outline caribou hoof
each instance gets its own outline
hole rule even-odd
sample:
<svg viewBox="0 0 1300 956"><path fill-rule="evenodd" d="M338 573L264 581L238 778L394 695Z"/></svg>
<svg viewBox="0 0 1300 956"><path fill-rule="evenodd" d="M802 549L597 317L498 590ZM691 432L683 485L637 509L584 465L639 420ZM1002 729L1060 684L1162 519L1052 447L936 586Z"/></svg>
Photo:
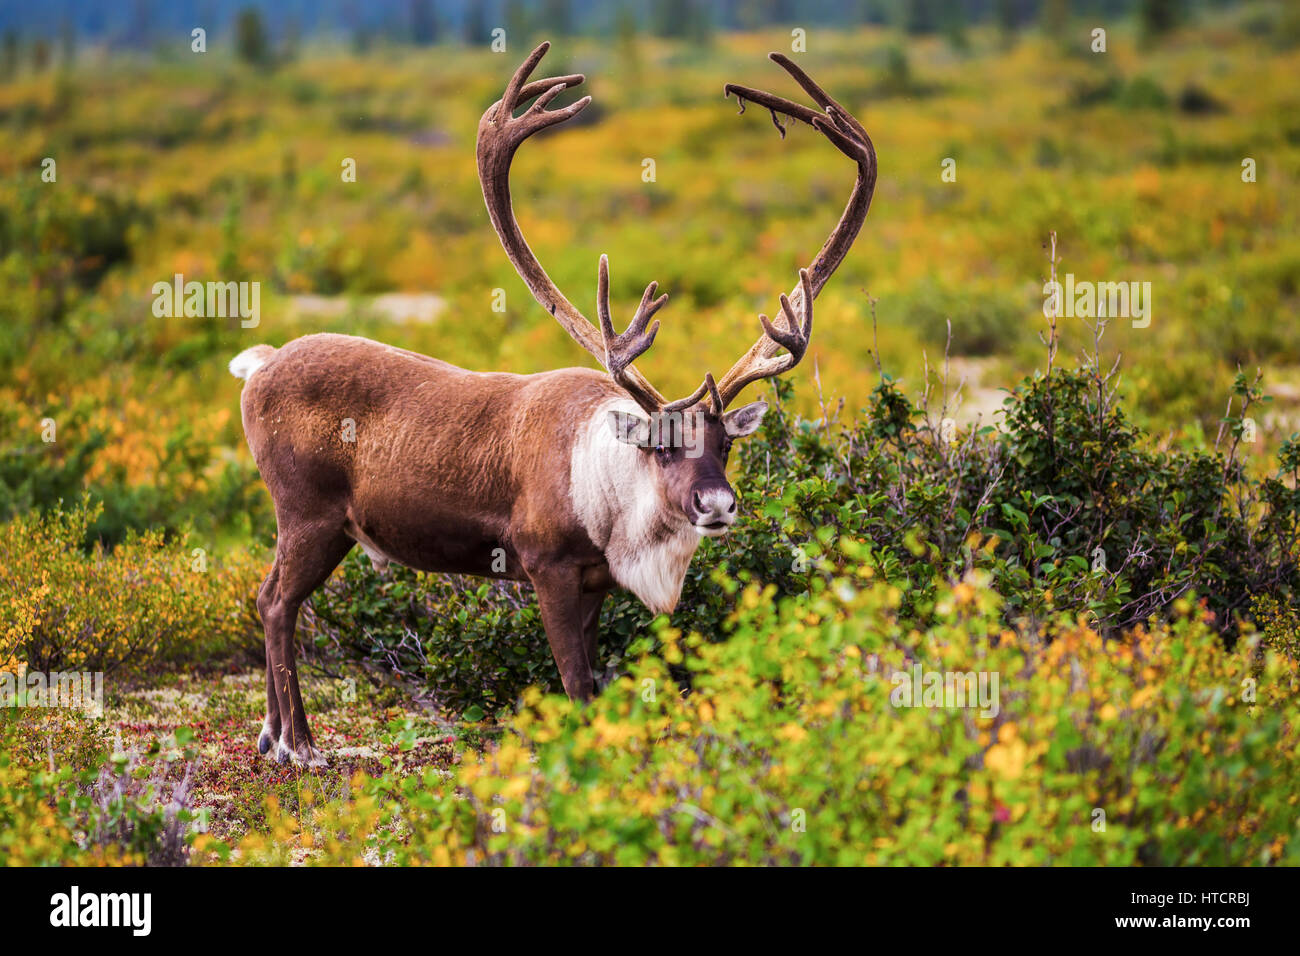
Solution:
<svg viewBox="0 0 1300 956"><path fill-rule="evenodd" d="M276 755L277 762L282 764L288 762L314 769L326 766L327 762L321 751L309 744L302 744L295 749L291 748L283 738L278 743Z"/></svg>
<svg viewBox="0 0 1300 956"><path fill-rule="evenodd" d="M268 718L264 723L258 739L257 746L259 754L266 755L277 742L277 734L272 731Z"/></svg>

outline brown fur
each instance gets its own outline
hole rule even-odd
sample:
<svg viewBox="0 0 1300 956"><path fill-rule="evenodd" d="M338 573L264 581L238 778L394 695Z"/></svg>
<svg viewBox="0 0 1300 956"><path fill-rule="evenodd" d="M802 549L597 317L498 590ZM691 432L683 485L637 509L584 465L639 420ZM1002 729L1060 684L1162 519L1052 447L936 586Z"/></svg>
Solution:
<svg viewBox="0 0 1300 956"><path fill-rule="evenodd" d="M543 620L567 693L583 699L593 692L597 625L602 598L614 584L606 558L575 514L569 481L575 437L604 404L627 397L604 373L576 367L530 375L470 372L425 356L358 337L320 333L298 339L275 351L263 346L251 353L262 363L249 376L240 402L247 441L274 502L279 532L274 565L257 599L267 636L268 717L259 746L264 752L283 739L278 756L315 760L295 671L293 633L299 608L357 542L391 559L420 570L502 577L531 582L537 589ZM645 468L653 469L665 501L683 508L661 518L666 530L694 518L690 497L701 489L729 491L723 470L728 439L721 420L702 416L690 426L705 429L698 459L638 449ZM493 571L494 549L505 549L505 573ZM354 423L355 442L344 441L347 419Z"/></svg>
<svg viewBox="0 0 1300 956"><path fill-rule="evenodd" d="M316 762L295 671L293 638L298 609L358 541L380 562L392 559L421 570L503 576L532 582L565 691L579 699L593 693L599 607L616 581L630 588L657 612L674 608L698 536L721 534L735 520L736 500L724 474L730 440L757 429L765 404L725 411L747 384L787 372L803 358L812 335L812 300L847 254L867 214L876 179L875 150L861 124L784 54L770 55L822 109L818 111L763 91L727 83L725 93L813 126L857 166L857 181L840 221L789 297L781 296L781 322L759 318L764 333L717 384L710 374L695 393L671 404L630 364L651 346L659 327L649 323L666 300L651 283L626 331L616 334L610 313L607 260L597 265L598 330L561 294L527 245L514 217L509 188L510 162L524 140L579 113L591 97L551 110L546 107L561 91L584 82L580 73L527 82L550 45L544 42L531 53L480 120L476 149L480 182L490 219L511 261L537 300L609 373L573 368L531 375L469 372L434 359L364 339L339 335L309 335L276 350L260 345L235 357L230 370L247 381L241 407L249 445L274 501L279 531L274 565L257 598L266 634L268 709L259 749L277 746L277 758ZM688 447L650 447L654 415L684 413ZM604 431L603 414L634 427ZM506 571L493 572L493 551L504 550ZM651 419L625 417L632 399ZM355 425L355 443L344 440L346 420ZM518 104L536 98L532 106L516 115Z"/></svg>

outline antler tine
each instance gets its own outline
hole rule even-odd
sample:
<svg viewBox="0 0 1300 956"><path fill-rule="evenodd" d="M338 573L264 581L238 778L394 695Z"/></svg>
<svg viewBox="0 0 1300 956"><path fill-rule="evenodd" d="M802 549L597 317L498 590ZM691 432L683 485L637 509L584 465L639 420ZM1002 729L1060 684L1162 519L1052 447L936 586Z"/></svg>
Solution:
<svg viewBox="0 0 1300 956"><path fill-rule="evenodd" d="M519 103L540 95L545 94L529 111L541 114L553 98L564 89L581 84L586 79L584 74L572 74L526 82L529 76L549 49L550 41L543 41L517 69L508 84L502 98L492 108L494 122L512 119ZM549 114L547 125L567 119L586 106L590 100L589 96L580 101L582 106L573 105L572 112L566 114L565 109ZM520 141L531 134L529 130L518 137Z"/></svg>
<svg viewBox="0 0 1300 956"><path fill-rule="evenodd" d="M740 107L740 113L744 112L744 100L750 100L770 110L782 113L811 125L821 115L816 111L787 99L761 90L736 84L729 83L724 85L724 98L736 94Z"/></svg>
<svg viewBox="0 0 1300 956"><path fill-rule="evenodd" d="M503 122L508 120L513 114L518 102L522 87L529 76L549 49L549 41L545 41L536 47L514 73L494 111L494 119Z"/></svg>
<svg viewBox="0 0 1300 956"><path fill-rule="evenodd" d="M629 392L643 409L652 414L660 412L662 400L641 390L635 381L628 379L625 373L632 362L651 347L660 327L658 319L647 331L647 324L669 299L667 294L654 298L658 283L652 281L646 288L632 322L622 334L617 334L613 326L609 304L608 256L601 254L598 268L597 308L605 354L603 363L614 379Z"/></svg>
<svg viewBox="0 0 1300 956"><path fill-rule="evenodd" d="M802 359L811 338L813 315L811 285L808 270L804 267L800 272L800 288L802 292L803 323L798 323L789 299L783 292L780 296L780 302L787 326L787 330L778 329L771 324L766 315L760 314L759 319L766 335L786 349L793 360L789 364L790 368Z"/></svg>
<svg viewBox="0 0 1300 956"><path fill-rule="evenodd" d="M524 85L519 94L519 102L526 101L543 93L557 85L567 88L579 85L585 81L585 74L571 74L567 75L545 78L538 80L532 81Z"/></svg>
<svg viewBox="0 0 1300 956"><path fill-rule="evenodd" d="M760 314L759 319L767 339L761 339L741 363L729 373L731 387L734 395L753 382L783 374L791 369L801 361L810 342L813 323L811 281L807 269L800 269L800 283L803 323L797 321L789 298L784 293L780 297L782 309L788 328L783 330L773 325L765 314ZM758 353L758 347L768 340L774 344L773 353L777 347L785 348L788 354L781 356ZM715 410L726 407L719 404L720 398L715 400Z"/></svg>
<svg viewBox="0 0 1300 956"><path fill-rule="evenodd" d="M858 121L792 60L781 52L771 52L768 57L787 72L833 120L837 113L864 144L870 143L869 135Z"/></svg>
<svg viewBox="0 0 1300 956"><path fill-rule="evenodd" d="M716 414L720 415L724 409L718 389L711 373L706 373L705 383L709 392L713 409Z"/></svg>
<svg viewBox="0 0 1300 956"><path fill-rule="evenodd" d="M854 189L838 223L808 268L800 270L800 282L789 296L781 295L781 307L786 329L779 329L763 315L759 315L763 334L722 379L718 386L722 407L731 402L749 383L783 373L794 367L805 355L812 332L812 301L847 254L868 213L876 179L876 158L873 144L861 124L790 59L779 53L770 53L769 58L788 73L821 108L821 112L767 92L729 83L724 88L724 95L737 94L743 113L745 99L756 103L772 112L773 121L784 137L785 130L777 119L779 113L809 124L859 167ZM789 353L777 359L776 355L783 347ZM802 312L802 325L796 319L796 309Z"/></svg>
<svg viewBox="0 0 1300 956"><path fill-rule="evenodd" d="M708 393L714 403L713 408L717 411L721 406L717 404L720 400L713 377L710 373L706 373L705 380L691 395L664 405L662 409L663 413L671 413L685 410L697 404Z"/></svg>
<svg viewBox="0 0 1300 956"><path fill-rule="evenodd" d="M556 287L526 242L513 211L509 182L510 165L517 148L528 138L540 130L568 120L590 104L590 95L554 111L546 108L564 90L584 82L585 77L579 73L528 82L529 77L551 45L544 41L529 55L512 76L501 99L487 108L478 125L477 160L480 182L489 216L509 259L537 301L560 323L575 341L604 365L611 359L605 336ZM643 309L634 321L635 335L613 351L616 360L622 363L615 377L643 406L660 407L665 400L641 373L628 363L648 347L654 332L645 337L645 325L663 302L649 302L649 289ZM534 104L519 116L513 116L519 104L536 97Z"/></svg>

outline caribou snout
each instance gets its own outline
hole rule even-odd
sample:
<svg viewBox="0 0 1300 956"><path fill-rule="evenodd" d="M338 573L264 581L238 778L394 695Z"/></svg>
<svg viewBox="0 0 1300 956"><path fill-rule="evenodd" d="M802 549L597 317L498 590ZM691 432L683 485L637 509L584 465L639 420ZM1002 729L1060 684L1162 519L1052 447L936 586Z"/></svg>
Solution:
<svg viewBox="0 0 1300 956"><path fill-rule="evenodd" d="M710 537L724 535L736 519L736 502L734 493L728 484L698 485L692 491L687 513L692 525L700 535Z"/></svg>

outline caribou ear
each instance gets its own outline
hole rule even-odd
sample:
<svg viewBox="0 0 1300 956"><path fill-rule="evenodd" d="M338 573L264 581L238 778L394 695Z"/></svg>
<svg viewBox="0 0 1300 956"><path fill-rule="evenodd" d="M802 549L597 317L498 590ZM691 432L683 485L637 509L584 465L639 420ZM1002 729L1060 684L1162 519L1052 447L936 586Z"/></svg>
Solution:
<svg viewBox="0 0 1300 956"><path fill-rule="evenodd" d="M650 421L633 413L622 411L609 411L609 427L616 440L622 443L645 448L649 443L650 437Z"/></svg>
<svg viewBox="0 0 1300 956"><path fill-rule="evenodd" d="M733 438L747 436L757 430L768 408L767 402L757 401L727 413L723 417L724 426L727 434Z"/></svg>

